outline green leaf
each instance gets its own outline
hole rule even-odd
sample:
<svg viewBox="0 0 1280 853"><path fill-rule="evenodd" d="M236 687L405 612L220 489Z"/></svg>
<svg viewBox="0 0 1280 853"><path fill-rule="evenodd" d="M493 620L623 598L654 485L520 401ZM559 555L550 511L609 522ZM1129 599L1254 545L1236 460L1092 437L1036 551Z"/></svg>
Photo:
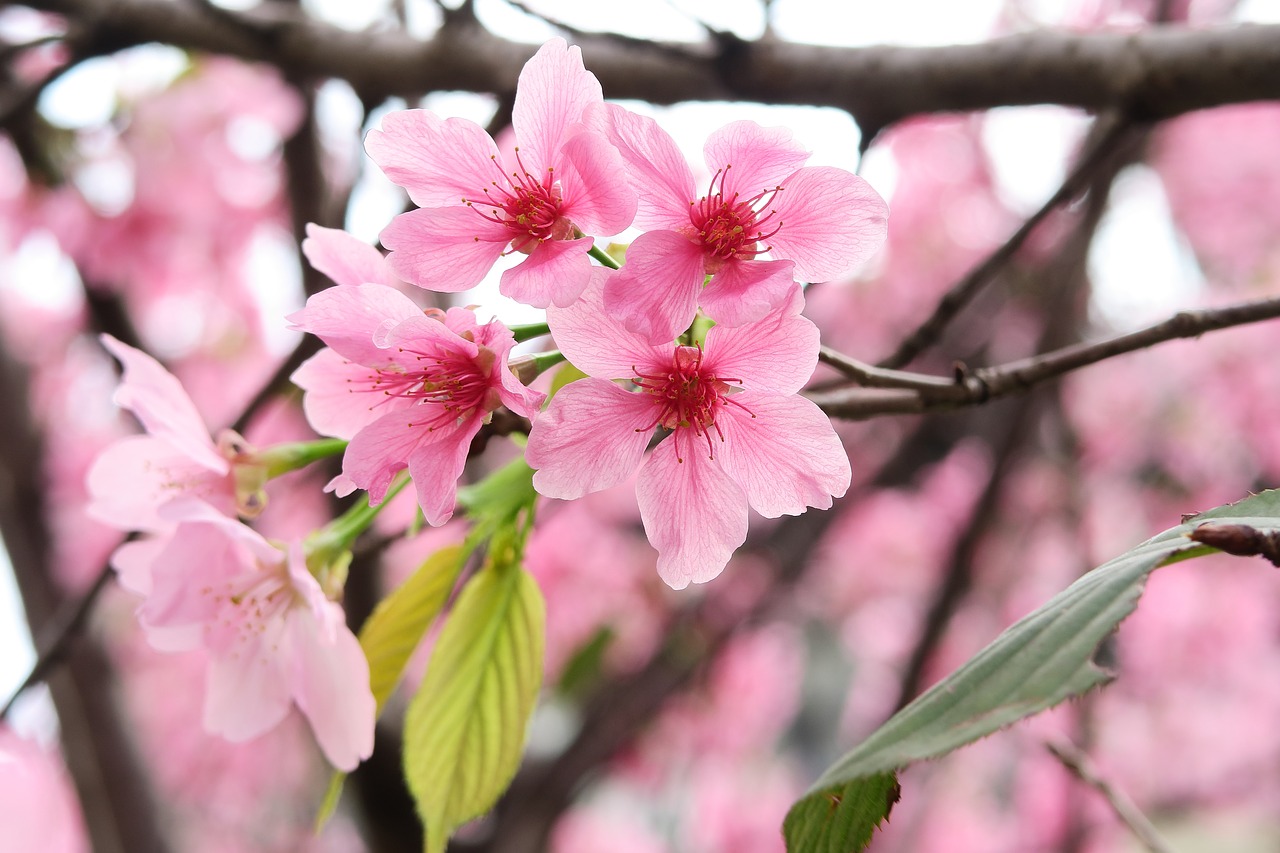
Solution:
<svg viewBox="0 0 1280 853"><path fill-rule="evenodd" d="M964 665L907 706L825 772L788 814L783 828L789 853L846 853L863 849L875 827L887 816L892 801L881 796L897 771L914 761L935 758L1109 680L1113 676L1092 662L1099 645L1136 606L1148 575L1157 567L1215 551L1188 538L1197 526L1213 519L1224 519L1268 533L1280 531L1280 491L1269 491L1232 505L1216 508L1165 532L1087 574L1035 612L1012 626Z"/></svg>
<svg viewBox="0 0 1280 853"><path fill-rule="evenodd" d="M573 382L586 377L586 374L570 362L565 362L557 372L552 381L548 395L548 401L563 387Z"/></svg>
<svg viewBox="0 0 1280 853"><path fill-rule="evenodd" d="M405 582L378 604L361 629L359 639L370 665L370 685L380 713L401 677L410 657L434 620L444 608L465 562L467 551L463 546L456 545L444 548L431 555Z"/></svg>
<svg viewBox="0 0 1280 853"><path fill-rule="evenodd" d="M360 629L359 640L370 666L370 684L379 716L401 677L409 659L432 623L445 606L470 551L465 546L449 546L429 556L409 579L379 603ZM317 832L328 821L337 807L346 773L339 771L333 774L315 821Z"/></svg>
<svg viewBox="0 0 1280 853"><path fill-rule="evenodd" d="M443 853L452 832L461 824L486 812L496 801L518 769L527 728L542 679L545 611L536 581L516 564L504 561L483 570L466 585L440 634L425 678L405 717L404 764L407 780L426 830L427 853Z"/></svg>

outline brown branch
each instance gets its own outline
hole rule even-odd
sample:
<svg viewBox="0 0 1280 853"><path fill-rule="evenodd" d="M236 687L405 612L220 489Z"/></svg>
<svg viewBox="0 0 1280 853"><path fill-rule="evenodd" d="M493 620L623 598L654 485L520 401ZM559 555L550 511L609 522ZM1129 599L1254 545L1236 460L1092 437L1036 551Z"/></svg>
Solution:
<svg viewBox="0 0 1280 853"><path fill-rule="evenodd" d="M1045 741L1045 747L1063 766L1084 783L1102 795L1116 815L1151 853L1173 853L1173 849L1164 840L1154 826L1128 797L1104 777L1084 753L1067 741Z"/></svg>
<svg viewBox="0 0 1280 853"><path fill-rule="evenodd" d="M671 46L628 45L606 35L581 38L585 60L611 98L637 98L660 104L723 99L832 106L848 110L870 133L911 114L985 109L997 106L1054 103L1097 112L1113 109L1142 121L1228 103L1280 98L1280 24L1203 30L1159 26L1142 32L1082 34L1046 31L1018 34L978 44L940 47L825 47L768 40L729 43L712 39L674 53ZM457 28L424 42L395 31L350 32L314 20L271 18L269 28L237 25L196 5L168 0L114 0L110 5L86 0L28 0L32 8L59 13L90 26L97 55L152 41L275 64L291 76L345 79L364 97L413 96L440 88L492 93L507 88L536 47L499 38L478 27ZM255 12L240 15L253 22Z"/></svg>
<svg viewBox="0 0 1280 853"><path fill-rule="evenodd" d="M862 382L868 375L874 380L866 383L875 386L877 375L895 377L895 385L883 382L870 390L853 389L811 394L811 398L832 418L862 419L891 414L915 414L978 405L1003 396L1024 392L1041 383L1098 362L1175 339L1197 337L1208 332L1280 318L1280 295L1211 309L1183 310L1166 320L1137 331L1095 343L1081 343L998 366L971 370L960 367L953 382L935 376L900 371L870 372L880 370L840 355L837 361L829 351L823 361L839 368L844 363L846 375Z"/></svg>
<svg viewBox="0 0 1280 853"><path fill-rule="evenodd" d="M1057 191L996 250L945 293L931 316L905 339L896 351L881 361L878 367L897 368L906 365L935 343L950 322L1013 257L1040 223L1056 209L1085 192L1099 171L1126 140L1132 139L1135 131L1129 120L1114 120L1068 174Z"/></svg>

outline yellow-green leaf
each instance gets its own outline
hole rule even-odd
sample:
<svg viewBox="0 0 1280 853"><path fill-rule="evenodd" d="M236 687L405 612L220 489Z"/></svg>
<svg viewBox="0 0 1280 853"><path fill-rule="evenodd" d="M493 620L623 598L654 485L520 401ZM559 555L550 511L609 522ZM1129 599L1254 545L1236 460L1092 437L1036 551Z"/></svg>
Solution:
<svg viewBox="0 0 1280 853"><path fill-rule="evenodd" d="M380 713L401 677L410 657L434 620L445 606L465 561L466 551L462 545L445 547L430 556L404 583L378 604L361 629L358 639L369 661L371 688Z"/></svg>
<svg viewBox="0 0 1280 853"><path fill-rule="evenodd" d="M407 780L425 826L427 853L442 853L457 826L488 811L509 783L520 763L527 727L542 680L545 608L535 579L517 565L501 562L486 568L465 586L438 639L425 678L405 717L404 764Z"/></svg>

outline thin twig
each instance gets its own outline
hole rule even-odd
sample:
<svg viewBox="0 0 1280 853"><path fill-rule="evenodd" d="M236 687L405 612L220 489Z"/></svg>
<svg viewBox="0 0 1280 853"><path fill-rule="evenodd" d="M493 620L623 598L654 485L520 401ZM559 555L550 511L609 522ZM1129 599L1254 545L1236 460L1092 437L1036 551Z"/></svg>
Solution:
<svg viewBox="0 0 1280 853"><path fill-rule="evenodd" d="M1173 848L1164 840L1151 822L1123 792L1102 776L1087 755L1066 740L1051 740L1045 742L1045 747L1072 773L1084 783L1102 795L1116 815L1151 853L1173 853Z"/></svg>
<svg viewBox="0 0 1280 853"><path fill-rule="evenodd" d="M883 368L898 368L908 364L937 341L948 324L1012 258L1038 226L1056 209L1086 191L1099 169L1135 127L1128 120L1116 120L1077 163L1054 194L1004 243L949 290L941 299L931 316L904 340L895 351L876 365Z"/></svg>
<svg viewBox="0 0 1280 853"><path fill-rule="evenodd" d="M1197 337L1208 332L1280 318L1280 295L1211 309L1184 310L1161 322L1137 331L1094 343L1079 343L1039 355L993 367L970 370L960 367L954 380L948 381L941 377L898 371L887 374L869 373L871 390L853 389L811 394L811 398L832 418L862 419L889 414L910 414L952 409L981 404L994 399L1026 391L1038 384L1100 361L1176 339ZM884 381L885 375L894 379L891 386ZM861 365L852 359L845 359L846 364ZM830 352L825 360L830 364L834 363Z"/></svg>

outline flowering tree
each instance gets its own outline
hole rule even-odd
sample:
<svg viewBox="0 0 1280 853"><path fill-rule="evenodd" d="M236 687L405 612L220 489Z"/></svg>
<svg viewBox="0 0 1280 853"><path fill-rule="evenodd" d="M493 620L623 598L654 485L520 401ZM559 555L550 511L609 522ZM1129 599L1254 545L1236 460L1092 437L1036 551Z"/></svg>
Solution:
<svg viewBox="0 0 1280 853"><path fill-rule="evenodd" d="M764 851L1113 849L1131 839L1159 851L1179 832L1235 832L1259 850L1275 847L1278 588L1254 555L1280 566L1278 371L1268 356L1280 251L1280 65L1276 25L1241 26L1233 3L1087 2L1050 21L1010 2L986 44L949 47L813 47L786 33L787 2L761 3L758 33L694 23L701 40L668 43L584 30L514 2L537 45L499 37L482 3L372 9L379 25L355 33L296 3L41 0L0 7L5 76L0 94L0 349L4 395L0 527L38 654L0 729L0 847L24 850ZM1059 187L1025 206L1001 174L998 107L1049 103L1070 144ZM1134 215L1176 227L1186 279L1107 284L1106 246ZM813 156L811 141L757 105L831 106L856 120L863 175ZM60 126L55 97L78 77L111 71L120 81L102 120ZM684 149L658 104L753 101ZM28 699L43 681L56 714L59 750L30 733L53 718ZM451 112L444 90L476 92L486 126ZM1143 186L1163 210L1124 213Z"/></svg>

